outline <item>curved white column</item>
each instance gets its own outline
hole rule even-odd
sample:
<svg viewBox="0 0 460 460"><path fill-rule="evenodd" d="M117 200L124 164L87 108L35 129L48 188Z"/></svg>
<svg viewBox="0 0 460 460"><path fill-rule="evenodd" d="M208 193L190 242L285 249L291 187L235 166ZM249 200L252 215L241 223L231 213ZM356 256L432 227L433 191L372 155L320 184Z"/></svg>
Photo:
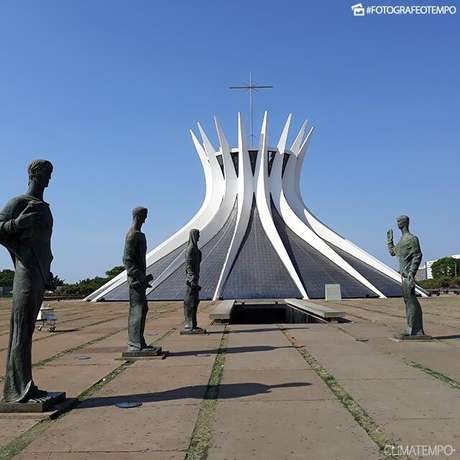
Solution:
<svg viewBox="0 0 460 460"><path fill-rule="evenodd" d="M304 139L305 132L307 125L308 121L306 119L302 124L294 141L291 147L291 151L296 151L300 149L303 141Z"/></svg>
<svg viewBox="0 0 460 460"><path fill-rule="evenodd" d="M236 224L230 245L219 278L213 298L214 301L220 297L225 283L232 267L239 249L241 245L248 226L251 212L254 190L252 173L248 150L247 149L241 113L238 113L238 176L235 184L237 192L238 206Z"/></svg>
<svg viewBox="0 0 460 460"><path fill-rule="evenodd" d="M256 190L256 201L262 226L266 234L303 298L308 299L307 293L283 243L274 223L271 212L270 195L268 173L268 160L267 121L268 117L267 112L265 112L260 135L259 147L255 172ZM288 124L283 131L283 134L288 126Z"/></svg>
<svg viewBox="0 0 460 460"><path fill-rule="evenodd" d="M382 292L378 289L341 257L302 221L291 208L286 198L283 190L282 167L288 132L291 119L291 114L289 116L279 140L276 154L272 166L270 177L270 188L274 204L287 226L299 237L347 273L380 297L385 298ZM314 131L312 127L308 136ZM305 129L305 122L302 128Z"/></svg>
<svg viewBox="0 0 460 460"><path fill-rule="evenodd" d="M211 168L218 180L212 183L215 188L215 212L211 219L203 228L199 228L200 232L200 246L203 246L211 240L221 229L227 221L234 207L237 191L235 186L236 182L236 176L228 145L221 129L218 128L218 134L220 145L220 152L216 151L205 132L198 122L198 126L206 155L210 160ZM157 277L153 282L151 288L147 291L147 295L156 288L181 266L185 262L182 253L161 273ZM224 165L225 180L217 158L218 153L222 154ZM222 197L220 202L217 198ZM217 174L217 169L221 174ZM216 125L218 124L216 119Z"/></svg>

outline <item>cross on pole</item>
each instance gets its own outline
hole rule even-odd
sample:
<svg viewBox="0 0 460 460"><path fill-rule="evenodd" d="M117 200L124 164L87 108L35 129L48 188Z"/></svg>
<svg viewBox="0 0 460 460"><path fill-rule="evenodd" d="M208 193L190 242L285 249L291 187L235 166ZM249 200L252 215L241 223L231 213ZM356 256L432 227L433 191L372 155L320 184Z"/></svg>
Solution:
<svg viewBox="0 0 460 460"><path fill-rule="evenodd" d="M250 71L249 80L249 84L241 86L232 86L228 89L243 89L248 91L249 95L249 101L250 123L251 140L254 144L253 123L253 93L260 89L268 89L274 87L270 85L259 85L253 84L252 79L252 74Z"/></svg>

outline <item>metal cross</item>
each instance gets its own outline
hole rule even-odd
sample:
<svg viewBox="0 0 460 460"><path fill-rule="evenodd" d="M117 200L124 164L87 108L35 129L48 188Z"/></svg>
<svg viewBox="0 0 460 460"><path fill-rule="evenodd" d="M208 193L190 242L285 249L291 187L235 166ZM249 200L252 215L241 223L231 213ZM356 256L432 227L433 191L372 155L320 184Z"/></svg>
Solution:
<svg viewBox="0 0 460 460"><path fill-rule="evenodd" d="M249 84L241 86L232 86L228 88L233 89L243 89L249 91L249 101L250 123L251 140L254 145L253 121L253 93L259 89L268 89L274 87L270 85L259 85L253 84L252 79L252 74L250 71L249 80Z"/></svg>

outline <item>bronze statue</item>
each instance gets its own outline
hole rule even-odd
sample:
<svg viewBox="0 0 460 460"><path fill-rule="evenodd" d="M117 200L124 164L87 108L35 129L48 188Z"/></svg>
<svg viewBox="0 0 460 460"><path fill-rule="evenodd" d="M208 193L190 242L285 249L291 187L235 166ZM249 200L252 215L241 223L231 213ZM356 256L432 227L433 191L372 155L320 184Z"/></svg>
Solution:
<svg viewBox="0 0 460 460"><path fill-rule="evenodd" d="M132 212L133 222L126 236L124 250L123 263L127 272L130 302L128 324L128 352L134 352L143 350L149 348L145 341L144 336L146 318L148 310L148 304L146 294L146 289L150 287L150 283L153 279L152 275L146 275L146 251L147 247L145 234L140 230L147 217L148 211L145 207L136 207Z"/></svg>
<svg viewBox="0 0 460 460"><path fill-rule="evenodd" d="M198 247L198 244L200 233L198 229L191 229L189 236L189 240L186 252L185 272L186 276L186 291L184 299L184 315L185 319L183 333L196 334L206 333L205 330L197 326L197 311L200 300L199 299L199 292L201 289L199 282L201 258L202 257L201 252Z"/></svg>
<svg viewBox="0 0 460 460"><path fill-rule="evenodd" d="M406 328L405 332L401 334L401 338L410 337L424 337L422 310L415 292L415 275L418 269L422 259L422 253L420 247L418 238L409 232L409 217L403 215L397 218L397 224L402 233L400 241L395 245L393 239L393 232L390 228L387 233L387 242L389 251L392 256L399 256L400 272L402 279L402 287L403 295L406 307Z"/></svg>
<svg viewBox="0 0 460 460"><path fill-rule="evenodd" d="M50 245L53 221L49 205L43 200L44 190L48 186L53 169L51 162L44 160L33 160L28 167L29 182L26 194L12 198L0 212L0 243L7 248L12 258L15 269L9 342L2 402L7 403L43 402L51 398L53 394L40 389L34 384L32 376L32 337L45 290L54 290L53 276L49 268L53 258Z"/></svg>

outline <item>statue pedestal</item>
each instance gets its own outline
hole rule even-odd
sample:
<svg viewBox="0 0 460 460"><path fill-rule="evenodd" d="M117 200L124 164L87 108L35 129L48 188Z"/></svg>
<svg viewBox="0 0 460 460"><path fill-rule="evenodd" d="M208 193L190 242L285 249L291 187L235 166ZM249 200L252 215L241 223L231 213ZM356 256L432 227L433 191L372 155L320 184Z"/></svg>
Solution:
<svg viewBox="0 0 460 460"><path fill-rule="evenodd" d="M395 335L395 338L401 341L430 341L432 340L432 336L426 335L413 335L415 336L400 334L399 335Z"/></svg>
<svg viewBox="0 0 460 460"><path fill-rule="evenodd" d="M0 401L0 413L37 413L46 412L54 410L56 405L62 403L66 400L66 392L49 392L48 396L41 401L37 402L34 401L11 403Z"/></svg>
<svg viewBox="0 0 460 460"><path fill-rule="evenodd" d="M122 359L127 359L131 360L140 359L162 359L166 358L167 352L163 352L161 347L153 347L137 351L127 351L122 353Z"/></svg>
<svg viewBox="0 0 460 460"><path fill-rule="evenodd" d="M202 335L207 334L207 333L206 329L198 328L194 328L196 329L184 329L180 331L180 335Z"/></svg>

